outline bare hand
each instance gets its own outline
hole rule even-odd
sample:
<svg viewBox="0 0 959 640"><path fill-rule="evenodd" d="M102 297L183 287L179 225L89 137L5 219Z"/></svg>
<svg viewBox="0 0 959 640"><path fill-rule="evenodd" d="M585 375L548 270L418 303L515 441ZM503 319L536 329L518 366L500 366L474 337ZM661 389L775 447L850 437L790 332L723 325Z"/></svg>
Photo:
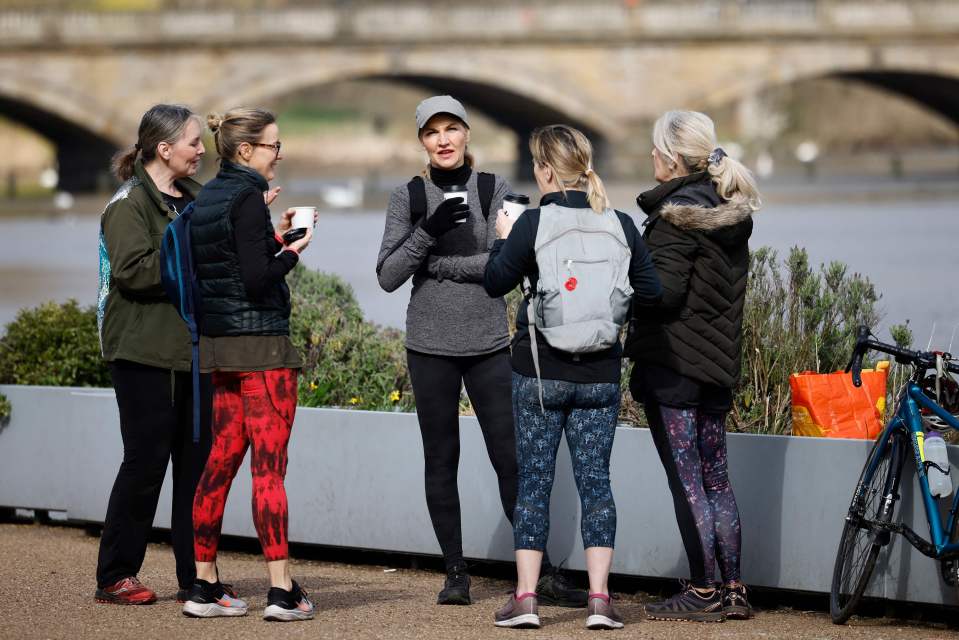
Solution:
<svg viewBox="0 0 959 640"><path fill-rule="evenodd" d="M505 209L501 209L497 211L497 217L495 223L495 230L499 239L506 239L510 233L513 226L516 220L508 215Z"/></svg>
<svg viewBox="0 0 959 640"><path fill-rule="evenodd" d="M264 192L264 201L267 206L270 206L277 197L281 191L283 187L278 186Z"/></svg>
<svg viewBox="0 0 959 640"><path fill-rule="evenodd" d="M290 208L281 214L280 221L277 230L281 236L292 227L292 218L294 214L294 208Z"/></svg>
<svg viewBox="0 0 959 640"><path fill-rule="evenodd" d="M313 235L313 229L307 227L305 236L286 246L296 251L299 255L309 245Z"/></svg>

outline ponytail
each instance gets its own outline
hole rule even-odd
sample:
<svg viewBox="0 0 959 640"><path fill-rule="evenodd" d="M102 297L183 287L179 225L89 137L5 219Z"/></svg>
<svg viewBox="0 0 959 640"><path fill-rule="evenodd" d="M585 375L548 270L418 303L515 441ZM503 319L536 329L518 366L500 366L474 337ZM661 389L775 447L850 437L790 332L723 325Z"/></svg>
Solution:
<svg viewBox="0 0 959 640"><path fill-rule="evenodd" d="M609 199L603 181L593 169L589 168L584 174L586 182L586 191L588 200L591 207L596 212L601 213L610 207Z"/></svg>
<svg viewBox="0 0 959 640"><path fill-rule="evenodd" d="M119 181L124 182L128 180L133 176L135 163L140 151L139 146L136 145L127 150L121 150L114 154L111 161L111 172Z"/></svg>
<svg viewBox="0 0 959 640"><path fill-rule="evenodd" d="M725 200L746 203L754 212L761 207L761 199L755 179L751 171L740 162L728 156L724 155L718 162L708 164L707 169L719 195Z"/></svg>

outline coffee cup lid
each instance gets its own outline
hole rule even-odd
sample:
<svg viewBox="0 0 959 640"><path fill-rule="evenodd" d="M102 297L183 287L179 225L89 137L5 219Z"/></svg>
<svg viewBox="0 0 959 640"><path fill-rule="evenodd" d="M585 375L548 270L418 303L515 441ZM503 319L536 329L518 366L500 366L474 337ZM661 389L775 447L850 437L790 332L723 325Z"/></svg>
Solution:
<svg viewBox="0 0 959 640"><path fill-rule="evenodd" d="M454 192L464 192L468 191L468 187L465 185L449 185L441 187L442 191L447 193Z"/></svg>
<svg viewBox="0 0 959 640"><path fill-rule="evenodd" d="M531 202L527 195L522 194L508 193L504 198L505 201L513 202L519 204L523 204L527 205Z"/></svg>

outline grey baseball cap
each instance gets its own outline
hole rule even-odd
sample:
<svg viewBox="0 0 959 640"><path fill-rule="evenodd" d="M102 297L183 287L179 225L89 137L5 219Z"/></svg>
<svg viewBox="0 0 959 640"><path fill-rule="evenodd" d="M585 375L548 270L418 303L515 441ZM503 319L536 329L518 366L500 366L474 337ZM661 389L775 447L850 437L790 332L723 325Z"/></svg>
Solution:
<svg viewBox="0 0 959 640"><path fill-rule="evenodd" d="M448 95L442 95L440 96L433 96L424 100L417 106L415 115L418 131L422 129L431 118L436 115L442 113L450 114L462 120L465 125L469 128L469 124L466 111L462 104L454 98Z"/></svg>

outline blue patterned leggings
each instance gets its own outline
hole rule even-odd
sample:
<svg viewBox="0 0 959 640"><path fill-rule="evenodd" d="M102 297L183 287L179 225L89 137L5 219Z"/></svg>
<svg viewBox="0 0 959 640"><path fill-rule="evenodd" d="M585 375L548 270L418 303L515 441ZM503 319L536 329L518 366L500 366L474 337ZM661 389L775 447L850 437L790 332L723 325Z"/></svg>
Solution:
<svg viewBox="0 0 959 640"><path fill-rule="evenodd" d="M616 526L616 511L609 480L609 463L620 403L620 389L617 383L577 383L542 379L544 397L545 415L539 405L537 380L513 372L512 389L515 422L519 487L514 519L514 541L516 549L545 550L549 529L549 504L554 478L556 456L562 434L565 431L582 508L581 529L584 547L614 547Z"/></svg>
<svg viewBox="0 0 959 640"><path fill-rule="evenodd" d="M660 405L648 400L644 406L652 435L668 479L680 532L688 558L693 586L710 588L713 584L717 556L723 581L727 583L740 580L741 540L740 516L727 471L725 415L701 412L694 408L677 408Z"/></svg>

